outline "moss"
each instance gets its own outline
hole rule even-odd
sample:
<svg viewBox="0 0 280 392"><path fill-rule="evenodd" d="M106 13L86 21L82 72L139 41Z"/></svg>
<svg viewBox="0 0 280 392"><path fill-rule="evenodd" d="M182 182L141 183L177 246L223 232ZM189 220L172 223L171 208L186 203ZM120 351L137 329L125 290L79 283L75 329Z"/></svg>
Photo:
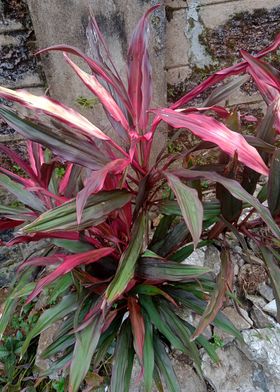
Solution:
<svg viewBox="0 0 280 392"><path fill-rule="evenodd" d="M168 102L174 102L179 99L189 91L213 73L219 69L216 63L211 65L203 67L203 68L195 66L192 67L192 72L189 78L186 79L179 83L174 85L170 84L167 85L167 98ZM205 96L208 92L206 91L199 100L203 100Z"/></svg>
<svg viewBox="0 0 280 392"><path fill-rule="evenodd" d="M276 35L280 30L279 26L280 18L280 5L270 10L264 9L258 9L251 12L243 12L237 13L224 24L214 29L205 29L200 37L200 41L205 47L208 53L217 61L226 66L231 64L239 58L241 49L251 52L258 51L272 42ZM279 66L279 56L277 55L275 59Z"/></svg>

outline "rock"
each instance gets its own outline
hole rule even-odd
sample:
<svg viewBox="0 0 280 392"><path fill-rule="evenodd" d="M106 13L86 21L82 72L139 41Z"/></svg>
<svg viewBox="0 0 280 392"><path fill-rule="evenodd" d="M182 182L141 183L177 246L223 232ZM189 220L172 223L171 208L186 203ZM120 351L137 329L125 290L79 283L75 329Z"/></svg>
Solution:
<svg viewBox="0 0 280 392"><path fill-rule="evenodd" d="M234 245L230 251L231 259L234 265L239 265L237 266L241 267L245 264L245 260L243 254L242 249L240 246L236 245L235 246Z"/></svg>
<svg viewBox="0 0 280 392"><path fill-rule="evenodd" d="M210 246L197 249L186 259L185 259L183 263L186 264L191 264L199 266L204 266L210 268L214 273L216 275L219 273L220 269L221 262L220 257L220 253L218 249L214 246L210 245Z"/></svg>
<svg viewBox="0 0 280 392"><path fill-rule="evenodd" d="M234 267L234 276L237 277L239 273L239 268L238 264L235 264Z"/></svg>
<svg viewBox="0 0 280 392"><path fill-rule="evenodd" d="M239 308L239 310L242 315L242 316L237 312L235 308L231 307L226 307L223 311L223 312L238 330L242 330L250 328L253 324L253 323L248 314L246 310Z"/></svg>
<svg viewBox="0 0 280 392"><path fill-rule="evenodd" d="M218 249L215 246L211 245L207 247L205 253L205 257L204 266L209 267L214 273L217 276L220 271L221 264L220 253Z"/></svg>
<svg viewBox="0 0 280 392"><path fill-rule="evenodd" d="M188 364L188 360L184 354L178 354L180 355L175 355L172 361L173 366L179 382L181 388L181 392L208 392L205 383L201 380L192 367Z"/></svg>
<svg viewBox="0 0 280 392"><path fill-rule="evenodd" d="M176 351L172 352L172 364L180 385L180 392L207 392L206 386L203 380L201 380L194 370L190 364L190 360L187 356ZM141 373L141 368L138 361L134 359L134 362L131 379L131 384L128 392L144 392L143 381L139 381L139 376ZM157 392L158 390L154 385L153 392ZM166 387L164 384L165 389L163 390L167 391Z"/></svg>
<svg viewBox="0 0 280 392"><path fill-rule="evenodd" d="M228 307L223 310L223 312L236 328L241 331L245 329L250 329L253 324L252 320L249 318L248 314L244 309L240 308L240 312L242 313L243 317L240 316L236 310L232 307ZM218 328L215 327L214 333L222 340L224 346L234 341L235 337L231 335Z"/></svg>
<svg viewBox="0 0 280 392"><path fill-rule="evenodd" d="M263 328L270 327L276 324L273 318L269 316L258 307L254 306L253 305L253 309L251 311L250 316L253 321L254 321L255 327L259 328Z"/></svg>
<svg viewBox="0 0 280 392"><path fill-rule="evenodd" d="M254 365L250 361L234 344L230 344L219 350L218 354L221 361L220 364L214 364L205 352L202 357L202 369L205 377L214 390L216 392L271 392L260 388L255 381L253 376L255 369Z"/></svg>
<svg viewBox="0 0 280 392"><path fill-rule="evenodd" d="M190 324L195 327L197 327L202 317L195 313L190 310L183 308L185 309L181 309L181 307L177 312L177 313L182 319L186 321ZM204 330L203 334L208 340L211 339L212 335L211 327L209 326Z"/></svg>
<svg viewBox="0 0 280 392"><path fill-rule="evenodd" d="M263 307L263 310L271 315L276 318L277 314L277 311L276 300L274 300L270 302Z"/></svg>
<svg viewBox="0 0 280 392"><path fill-rule="evenodd" d="M194 250L191 255L182 262L182 264L194 265L199 266L204 266L205 256L205 247L202 248Z"/></svg>
<svg viewBox="0 0 280 392"><path fill-rule="evenodd" d="M254 295L248 295L247 293L246 298L249 300L253 303L256 307L263 308L267 303L262 297Z"/></svg>
<svg viewBox="0 0 280 392"><path fill-rule="evenodd" d="M258 287L258 291L266 300L270 302L271 301L274 299L274 296L272 288L265 283L263 281Z"/></svg>
<svg viewBox="0 0 280 392"><path fill-rule="evenodd" d="M267 328L259 330L247 330L242 332L245 343L239 346L239 347L250 361L259 367L259 376L266 385L266 389L262 389L266 392L279 392L280 388L280 358L279 354L280 350L280 327L277 326L273 328Z"/></svg>
<svg viewBox="0 0 280 392"><path fill-rule="evenodd" d="M0 247L0 287L9 287L14 278L17 269L24 259L23 254L23 245L16 245L12 247L6 247L4 246Z"/></svg>
<svg viewBox="0 0 280 392"><path fill-rule="evenodd" d="M44 350L53 342L55 334L57 333L60 324L59 322L53 324L47 329L41 333L39 340L37 349L35 362L35 366L39 369L40 373L46 371L51 367L53 363L51 359L43 359L40 357ZM52 379L60 379L61 375L61 371L54 371L49 377Z"/></svg>

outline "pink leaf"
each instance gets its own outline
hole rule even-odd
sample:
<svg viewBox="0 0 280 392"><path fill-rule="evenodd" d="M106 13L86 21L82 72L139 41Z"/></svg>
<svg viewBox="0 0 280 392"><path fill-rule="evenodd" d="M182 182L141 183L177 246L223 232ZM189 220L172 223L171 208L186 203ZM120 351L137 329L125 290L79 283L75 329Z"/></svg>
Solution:
<svg viewBox="0 0 280 392"><path fill-rule="evenodd" d="M223 118L227 118L230 114L227 109L221 106L214 105L214 106L198 108L196 107L191 107L183 109L179 109L176 111L186 113L197 112L212 111L219 115L219 116Z"/></svg>
<svg viewBox="0 0 280 392"><path fill-rule="evenodd" d="M183 106L196 97L208 88L230 76L237 75L245 72L248 65L249 64L245 61L239 63L224 69L220 70L209 77L173 104L171 106L172 109L176 109ZM255 57L258 58L262 57L278 48L280 44L280 35L279 33L273 43L263 50L258 53Z"/></svg>
<svg viewBox="0 0 280 392"><path fill-rule="evenodd" d="M78 193L77 198L77 220L79 224L81 222L82 212L88 198L92 194L99 192L103 188L106 178L109 173L117 174L122 173L124 169L129 165L129 161L124 159L118 159L111 162L106 165L102 169L93 172L88 180L86 185L84 189Z"/></svg>
<svg viewBox="0 0 280 392"><path fill-rule="evenodd" d="M143 353L145 334L145 327L144 320L143 316L141 312L141 308L136 298L132 297L128 297L128 306L134 339L134 348L136 352L140 362L141 364L143 361Z"/></svg>
<svg viewBox="0 0 280 392"><path fill-rule="evenodd" d="M24 268L32 266L44 266L62 263L65 259L68 256L65 254L55 254L50 256L44 257L34 257L25 261L19 266L17 271L19 272L23 270Z"/></svg>
<svg viewBox="0 0 280 392"><path fill-rule="evenodd" d="M96 240L92 238L87 236L82 236L81 238L81 234L77 232L56 232L48 233L40 232L42 233L37 233L29 235L19 235L14 238L5 244L5 245L9 247L22 243L27 243L39 241L43 239L55 238L60 239L65 239L69 240L78 241L82 239L90 244L94 246L98 246L99 244Z"/></svg>
<svg viewBox="0 0 280 392"><path fill-rule="evenodd" d="M4 143L0 143L0 151L4 152L5 154L27 174L31 177L33 181L37 181L38 179L36 176L36 174L30 166L18 156L18 154L6 146L5 147Z"/></svg>
<svg viewBox="0 0 280 392"><path fill-rule="evenodd" d="M69 182L73 166L72 162L71 164L70 162L67 166L65 173L62 180L61 181L59 185L59 192L60 194L64 194L65 191Z"/></svg>
<svg viewBox="0 0 280 392"><path fill-rule="evenodd" d="M81 58L86 62L93 72L95 74L101 77L105 81L109 83L116 91L122 101L123 101L129 112L131 112L131 106L126 92L121 81L107 68L100 64L96 61L82 53L79 49L68 45L55 45L41 50L36 53L41 54L51 51L61 51L73 54Z"/></svg>
<svg viewBox="0 0 280 392"><path fill-rule="evenodd" d="M21 184L27 188L30 187L35 186L34 181L31 180L18 175L17 174L10 171L9 170L2 167L0 167L0 172L4 173L5 174L10 178L14 180L16 182Z"/></svg>
<svg viewBox="0 0 280 392"><path fill-rule="evenodd" d="M14 220L6 218L2 218L1 220L0 218L0 232L5 230L9 230L15 228L25 222L21 220Z"/></svg>
<svg viewBox="0 0 280 392"><path fill-rule="evenodd" d="M44 153L41 145L38 143L27 140L27 146L29 158L30 163L31 167L36 174L38 177L39 175L41 166L44 162L45 161L44 157Z"/></svg>
<svg viewBox="0 0 280 392"><path fill-rule="evenodd" d="M14 91L0 86L0 97L19 103L26 107L35 110L40 110L46 114L72 127L80 130L84 135L97 138L103 140L110 140L110 138L83 116L74 110L53 99L43 96L40 97L23 90Z"/></svg>
<svg viewBox="0 0 280 392"><path fill-rule="evenodd" d="M184 115L171 109L160 109L153 111L164 121L175 128L187 128L194 134L203 140L215 143L225 152L232 156L237 152L239 160L244 164L257 172L268 176L268 169L261 157L255 148L249 145L241 134L232 131L223 124L211 117L205 115L192 113Z"/></svg>
<svg viewBox="0 0 280 392"><path fill-rule="evenodd" d="M275 98L279 96L280 85L279 74L271 65L264 62L258 59L246 52L241 50L242 57L246 60L249 65L248 70L252 76L260 92L263 96L267 103L269 104L275 100Z"/></svg>
<svg viewBox="0 0 280 392"><path fill-rule="evenodd" d="M147 19L151 12L152 12L160 6L158 5L150 8L140 20L133 34L128 51L128 91L136 119L136 127L145 130L148 120L148 115L147 110L148 110L151 98L151 69L148 52L148 21Z"/></svg>
<svg viewBox="0 0 280 392"><path fill-rule="evenodd" d="M117 104L109 92L103 87L101 83L99 83L96 77L85 72L78 67L75 63L71 61L69 57L64 53L65 58L68 63L73 69L79 77L88 88L92 92L96 95L104 107L117 122L120 122L124 129L129 130L129 124L122 111Z"/></svg>
<svg viewBox="0 0 280 392"><path fill-rule="evenodd" d="M38 282L35 288L28 298L26 303L30 303L42 290L45 286L51 283L58 278L68 273L80 265L84 265L89 264L95 262L108 255L112 253L115 250L112 248L102 248L99 249L78 254L67 256L65 257L63 262L55 270L45 277Z"/></svg>

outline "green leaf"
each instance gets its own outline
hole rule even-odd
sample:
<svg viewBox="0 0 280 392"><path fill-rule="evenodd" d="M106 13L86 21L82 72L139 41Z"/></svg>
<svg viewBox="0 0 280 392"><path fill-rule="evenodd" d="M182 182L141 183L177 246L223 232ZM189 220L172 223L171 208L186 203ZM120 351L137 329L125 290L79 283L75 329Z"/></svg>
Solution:
<svg viewBox="0 0 280 392"><path fill-rule="evenodd" d="M277 216L280 212L280 175L279 177L280 169L280 149L277 149L273 155L270 167L268 183L268 206L272 216Z"/></svg>
<svg viewBox="0 0 280 392"><path fill-rule="evenodd" d="M241 75L243 76L238 76L234 78L228 82L226 82L219 86L214 89L203 105L205 107L216 105L225 100L236 90L240 88L249 78L249 76L247 75Z"/></svg>
<svg viewBox="0 0 280 392"><path fill-rule="evenodd" d="M133 342L133 338L129 321L125 320L122 326L118 337L114 354L114 358L112 371L111 382L111 392L128 392L130 384L133 363L134 355Z"/></svg>
<svg viewBox="0 0 280 392"><path fill-rule="evenodd" d="M176 217L171 214L165 214L171 216L163 216L160 221L155 231L151 243L150 241L150 246L152 246L156 243L162 240L163 240L171 226L173 221L175 218ZM179 214L180 216L181 212L178 205L176 201L174 201L179 210ZM160 212L164 214L164 212L161 212L160 210Z"/></svg>
<svg viewBox="0 0 280 392"><path fill-rule="evenodd" d="M32 214L32 211L26 208L22 207L12 207L1 205L0 206L0 217L4 217L19 220L26 220L31 218L32 220L32 216L29 214Z"/></svg>
<svg viewBox="0 0 280 392"><path fill-rule="evenodd" d="M203 347L213 362L218 363L220 362L220 360L216 352L216 350L215 345L214 345L208 341L208 340L205 336L201 335L198 338L197 336L196 342ZM187 326L191 333L194 333L195 329L193 326L184 320L181 321Z"/></svg>
<svg viewBox="0 0 280 392"><path fill-rule="evenodd" d="M117 336L123 318L123 314L124 313L120 312L118 314L107 329L105 330L107 331L102 332L94 357L93 364L96 369L99 365L104 359L109 350Z"/></svg>
<svg viewBox="0 0 280 392"><path fill-rule="evenodd" d="M151 322L149 318L145 312L143 312L145 323L145 337L143 354L144 374L144 382L145 392L151 392L152 390L153 379L154 367L154 358L153 335L153 327Z"/></svg>
<svg viewBox="0 0 280 392"><path fill-rule="evenodd" d="M199 240L202 231L203 211L203 205L199 199L198 194L196 190L187 186L181 182L179 178L169 173L165 173L165 175L171 188L176 196L179 205L182 212L183 217L188 228L192 236L194 242L194 246L196 246Z"/></svg>
<svg viewBox="0 0 280 392"><path fill-rule="evenodd" d="M67 348L75 344L76 339L74 334L73 334L69 336L67 335L63 336L57 339L53 342L44 350L40 356L40 357L44 359L55 356L56 355L61 352L64 352Z"/></svg>
<svg viewBox="0 0 280 392"><path fill-rule="evenodd" d="M276 256L279 260L280 258L279 254L278 253L277 255L275 250L271 250L271 252L268 248L262 247L260 249L263 255L264 260L269 273L273 290L277 305L277 321L280 322L280 270L279 266L275 263L274 256Z"/></svg>
<svg viewBox="0 0 280 392"><path fill-rule="evenodd" d="M27 335L21 350L21 358L27 350L32 339L37 336L52 325L54 323L59 320L64 318L67 315L72 312L77 308L78 304L76 295L72 294L64 297L62 301L57 305L48 309L43 313L41 315L35 325Z"/></svg>
<svg viewBox="0 0 280 392"><path fill-rule="evenodd" d="M67 354L64 356L55 361L53 365L51 366L46 370L40 373L40 377L45 377L49 376L53 374L59 370L65 368L66 365L71 361L72 357L72 352L68 354Z"/></svg>
<svg viewBox="0 0 280 392"><path fill-rule="evenodd" d="M186 352L185 346L184 345L181 340L177 337L163 319L162 319L160 314L155 304L151 298L147 296L141 295L139 297L141 305L143 306L149 318L154 325L158 330L160 332L165 336L174 347L182 351L182 352Z"/></svg>
<svg viewBox="0 0 280 392"><path fill-rule="evenodd" d="M10 351L8 350L7 349L5 346L0 346L0 360L5 359L9 354L10 356Z"/></svg>
<svg viewBox="0 0 280 392"><path fill-rule="evenodd" d="M185 222L180 222L180 223L173 227L170 231L166 233L165 238L151 246L150 244L151 249L159 255L163 257L166 257L179 247L182 242L186 240L186 239L189 235L189 232L186 226Z"/></svg>
<svg viewBox="0 0 280 392"><path fill-rule="evenodd" d="M131 293L134 294L142 294L150 296L161 296L165 298L169 301L175 305L176 305L176 303L170 295L169 295L164 291L158 287L156 286L145 284L138 284L132 291Z"/></svg>
<svg viewBox="0 0 280 392"><path fill-rule="evenodd" d="M118 268L114 278L108 287L106 291L106 297L108 302L112 302L122 294L125 290L128 284L134 275L134 271L136 263L141 252L143 246L143 242L147 221L146 215L142 214L138 218L134 225L132 232L130 243L128 247L123 254L120 260Z"/></svg>
<svg viewBox="0 0 280 392"><path fill-rule="evenodd" d="M207 302L200 299L195 296L192 292L188 292L184 289L167 288L166 290L173 298L179 302L185 307L192 310L201 316L203 314L207 306ZM225 315L220 311L211 323L218 328L222 329L225 332L234 336L238 339L242 341L242 336L239 331Z"/></svg>
<svg viewBox="0 0 280 392"><path fill-rule="evenodd" d="M88 243L80 241L74 240L66 240L54 239L50 242L52 242L57 246L66 250L72 253L82 253L94 249L92 245Z"/></svg>
<svg viewBox="0 0 280 392"><path fill-rule="evenodd" d="M180 386L179 384L171 362L166 352L165 346L157 335L155 335L154 340L155 363L160 374L164 380L167 387L168 392L180 392L181 390Z"/></svg>
<svg viewBox="0 0 280 392"><path fill-rule="evenodd" d="M168 216L172 215L181 216L182 214L181 210L176 200L164 200L159 203L159 212L163 214ZM203 209L204 213L203 216L203 220L208 220L210 219L215 218L220 215L221 211L220 206L220 202L218 201L209 201L203 203Z"/></svg>
<svg viewBox="0 0 280 392"><path fill-rule="evenodd" d="M187 326L174 311L166 301L160 301L160 304L158 306L160 313L162 317L165 321L174 334L176 336L180 339L182 343L185 347L190 357L194 362L198 374L202 377L201 363L198 349L195 343L190 340L191 334Z"/></svg>
<svg viewBox="0 0 280 392"><path fill-rule="evenodd" d="M45 208L41 201L31 192L27 191L24 187L24 186L12 180L7 176L3 174L0 174L0 185L2 186L11 193L16 196L17 199L22 203L28 206L37 211L41 212L45 210Z"/></svg>
<svg viewBox="0 0 280 392"><path fill-rule="evenodd" d="M69 392L77 392L90 367L91 361L99 340L100 338L102 326L104 325L104 319L101 311L95 317L89 325L80 332L76 333L76 343L74 349L73 356L70 369L69 384Z"/></svg>
<svg viewBox="0 0 280 392"><path fill-rule="evenodd" d="M192 254L194 250L194 246L193 244L189 244L180 249L171 256L170 258L172 261L181 262L183 261ZM197 245L197 249L208 245L212 243L212 241L210 240L201 240Z"/></svg>
<svg viewBox="0 0 280 392"><path fill-rule="evenodd" d="M50 284L49 289L51 292L50 296L49 294L49 299L48 299L50 303L54 302L67 290L68 290L73 283L73 279L71 274L66 274L66 275L59 278L51 285Z"/></svg>
<svg viewBox="0 0 280 392"><path fill-rule="evenodd" d="M8 325L16 307L18 299L21 297L26 296L31 292L34 287L33 282L30 286L29 282L31 277L31 269L22 275L9 295L5 301L4 304L0 321L0 340Z"/></svg>
<svg viewBox="0 0 280 392"><path fill-rule="evenodd" d="M210 300L194 333L193 332L192 340L196 339L200 335L203 333L206 328L215 318L221 308L223 304L225 299L225 295L229 287L231 287L231 283L233 279L233 268L229 252L226 248L221 253L221 270L218 276L217 281L217 288L212 295Z"/></svg>
<svg viewBox="0 0 280 392"><path fill-rule="evenodd" d="M136 275L138 278L145 279L152 281L187 281L196 279L212 271L208 268L204 267L200 267L193 265L180 264L176 262L171 261L167 261L163 259L151 258L140 258L138 264L137 263Z"/></svg>
<svg viewBox="0 0 280 392"><path fill-rule="evenodd" d="M261 204L258 199L254 197L245 190L237 181L223 177L218 174L213 172L195 171L182 169L180 170L175 170L174 173L179 177L188 179L205 178L215 182L218 182L228 189L233 196L242 201L248 203L253 206L260 215L264 222L269 226L271 230L278 239L280 239L280 230L278 226L273 219L268 209Z"/></svg>
<svg viewBox="0 0 280 392"><path fill-rule="evenodd" d="M34 221L20 230L23 232L29 233L42 232L47 232L60 230L67 231L71 231L82 230L91 226L97 225L105 221L108 215L112 212L122 207L130 201L132 195L127 192L122 190L117 190L115 191L105 192L100 192L89 197L85 206L80 224L77 223L76 200L74 199L63 204L42 214Z"/></svg>
<svg viewBox="0 0 280 392"><path fill-rule="evenodd" d="M56 126L50 127L40 124L35 124L28 120L22 119L13 112L5 109L2 107L0 110L0 116L14 129L28 139L48 147L52 152L70 162L73 162L93 170L97 170L104 166L108 161L106 154L95 147L95 145L89 142L88 138L82 135L82 133L69 127L65 127L60 123L56 123Z"/></svg>

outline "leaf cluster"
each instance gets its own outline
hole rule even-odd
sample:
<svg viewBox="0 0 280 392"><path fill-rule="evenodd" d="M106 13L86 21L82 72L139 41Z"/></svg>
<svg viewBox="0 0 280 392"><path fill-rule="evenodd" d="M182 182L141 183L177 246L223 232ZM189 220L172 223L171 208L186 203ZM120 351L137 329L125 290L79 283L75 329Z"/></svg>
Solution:
<svg viewBox="0 0 280 392"><path fill-rule="evenodd" d="M256 243L269 272L278 304L280 299L279 241L280 195L278 134L280 130L279 111L280 73L262 58L280 45L280 35L271 45L255 55L242 52L242 62L216 72L169 107L151 110L152 78L148 49L148 18L159 6L155 6L146 12L137 25L130 41L127 60L128 74L127 86L118 73L95 19L91 17L87 33L92 53L88 57L78 49L65 45L54 46L39 52L60 51L68 64L102 106L111 126L110 136L75 110L47 96L37 97L26 91L15 91L0 86L0 97L29 109L28 117L5 106L0 106L0 117L25 138L28 158L24 159L2 144L0 150L9 157L20 170L0 169L0 185L17 197L20 205L0 206L0 230L16 229L15 236L5 246L35 242L47 244L41 256L33 255L24 260L18 271L17 282L6 302L0 322L0 334L4 333L19 299L25 298L28 305L43 295L49 295L49 305L42 313L18 349L23 357L34 340L54 323L60 323L53 341L42 354L43 358L54 358L54 365L42 377L62 369L69 375L67 383L70 392L75 392L88 380L109 380L111 392L128 392L134 362L139 362L145 390L151 392L154 382L160 392L166 386L169 391L180 391L169 354L176 348L192 358L197 373L202 376L198 349L203 347L213 361L218 362L215 337L210 342L203 334L207 326L213 325L241 339L241 334L221 311L226 300L232 297L233 267L227 238L233 234L241 244L245 257L250 257L247 238ZM263 119L241 115L237 109L225 107L228 97L248 79L249 73L268 107ZM153 161L151 156L161 122L181 132L189 132L202 140L189 149L177 151L166 145ZM221 250L221 270L216 280L208 268L190 265L187 259L195 249L214 242ZM192 107L192 101L209 88L216 85L211 94L200 107ZM182 317L182 311L200 315L202 319L196 327ZM217 162L204 165L198 157L203 153L210 154L218 152ZM242 130L247 121L255 135L243 135ZM74 61L77 57L89 67L86 73ZM256 192L261 175L264 179L260 192ZM79 101L88 108L90 100ZM37 273L37 279L32 281L32 272Z"/></svg>

